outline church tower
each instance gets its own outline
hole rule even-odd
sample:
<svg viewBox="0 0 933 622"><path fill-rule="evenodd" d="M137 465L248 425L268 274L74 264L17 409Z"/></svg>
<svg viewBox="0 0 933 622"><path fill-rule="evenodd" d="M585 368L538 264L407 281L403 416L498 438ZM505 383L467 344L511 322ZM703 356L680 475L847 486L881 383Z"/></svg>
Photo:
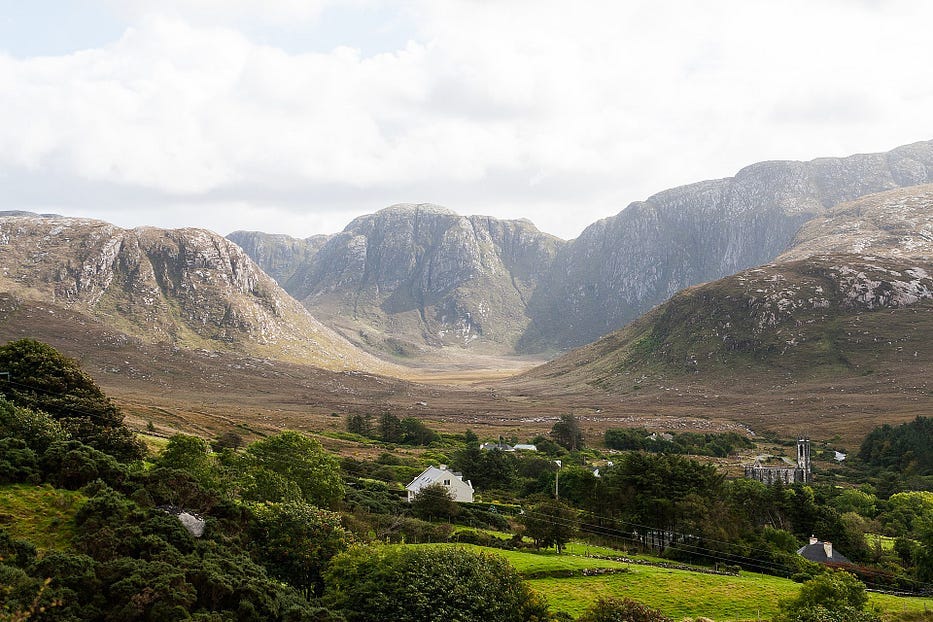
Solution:
<svg viewBox="0 0 933 622"><path fill-rule="evenodd" d="M797 464L798 476L794 479L808 484L811 480L811 467L810 444L809 439L797 439Z"/></svg>

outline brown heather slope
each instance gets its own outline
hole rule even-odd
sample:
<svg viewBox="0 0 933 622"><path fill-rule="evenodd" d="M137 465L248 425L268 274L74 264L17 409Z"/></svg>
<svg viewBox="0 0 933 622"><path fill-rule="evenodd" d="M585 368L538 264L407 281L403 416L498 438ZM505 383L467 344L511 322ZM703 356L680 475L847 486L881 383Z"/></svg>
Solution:
<svg viewBox="0 0 933 622"><path fill-rule="evenodd" d="M141 432L151 420L159 434L168 435L180 431L209 437L234 428L246 436L284 429L320 432L343 430L346 413L380 414L388 411L400 417L415 416L440 430L460 433L469 427L486 439L502 434L526 440L548 431L561 414L573 412L580 418L589 438L598 441L606 427L629 425L681 430L740 430L736 424L721 419L692 416L691 409L665 403L662 409L631 408L604 392L591 389L551 396L508 391L488 385L442 384L415 383L353 371L340 372L223 352L177 348L167 344L153 344L126 335L74 310L21 300L0 293L0 343L28 336L49 343L79 362L127 414L128 424ZM335 450L350 453L361 451L359 445L324 437L323 441Z"/></svg>
<svg viewBox="0 0 933 622"><path fill-rule="evenodd" d="M878 423L906 420L933 411L933 264L914 262L906 264L876 258L869 262L853 256L834 256L755 268L718 281L686 290L625 328L572 352L507 383L513 390L550 394L593 387L617 396L632 406L677 405L696 414L738 420L756 430L768 429L786 436L805 434L817 439L841 438L852 444Z"/></svg>

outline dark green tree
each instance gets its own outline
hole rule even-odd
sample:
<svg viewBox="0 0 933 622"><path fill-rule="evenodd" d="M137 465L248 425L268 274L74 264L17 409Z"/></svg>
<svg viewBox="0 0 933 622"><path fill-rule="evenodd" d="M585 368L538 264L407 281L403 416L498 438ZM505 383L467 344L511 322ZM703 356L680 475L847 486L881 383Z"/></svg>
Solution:
<svg viewBox="0 0 933 622"><path fill-rule="evenodd" d="M459 514L460 508L451 496L447 488L438 483L420 489L415 495L411 503L412 512L416 517L426 520L451 519Z"/></svg>
<svg viewBox="0 0 933 622"><path fill-rule="evenodd" d="M416 418L412 417L406 417L400 421L402 441L401 442L408 445L428 445L432 442L440 438L438 434L429 428L422 422Z"/></svg>
<svg viewBox="0 0 933 622"><path fill-rule="evenodd" d="M526 511L522 518L525 528L525 535L532 538L537 548L555 546L559 554L564 546L577 534L578 512L568 505L556 500L550 500L533 506Z"/></svg>
<svg viewBox="0 0 933 622"><path fill-rule="evenodd" d="M473 553L464 549L451 547L413 547L380 546L354 548L334 558L325 574L325 602L333 608L343 610L349 622L368 622L378 620L401 622L545 622L549 619L547 604L529 589L509 563L499 556Z"/></svg>
<svg viewBox="0 0 933 622"><path fill-rule="evenodd" d="M254 558L269 570L270 574L295 587L320 595L323 589L322 573L330 559L347 548L351 536L342 528L340 515L305 503L269 503L253 505L252 510L254 517L251 532L251 548Z"/></svg>
<svg viewBox="0 0 933 622"><path fill-rule="evenodd" d="M21 339L0 347L0 370L10 372L9 380L0 380L0 390L17 406L47 413L54 419L74 438L124 461L138 460L145 455L145 447L123 423L123 415L92 379L83 371L75 360L66 357L47 344L31 339Z"/></svg>
<svg viewBox="0 0 933 622"><path fill-rule="evenodd" d="M372 433L370 417L369 416L356 413L357 414L348 414L346 420L346 428L349 433L358 434L364 436L368 436Z"/></svg>
<svg viewBox="0 0 933 622"><path fill-rule="evenodd" d="M561 416L558 422L554 424L550 433L552 439L567 450L573 451L584 448L584 436L577 419L573 414L566 414Z"/></svg>
<svg viewBox="0 0 933 622"><path fill-rule="evenodd" d="M403 440L403 432L401 422L398 417L389 412L385 412L379 417L378 426L378 436L383 442L390 443L401 443Z"/></svg>

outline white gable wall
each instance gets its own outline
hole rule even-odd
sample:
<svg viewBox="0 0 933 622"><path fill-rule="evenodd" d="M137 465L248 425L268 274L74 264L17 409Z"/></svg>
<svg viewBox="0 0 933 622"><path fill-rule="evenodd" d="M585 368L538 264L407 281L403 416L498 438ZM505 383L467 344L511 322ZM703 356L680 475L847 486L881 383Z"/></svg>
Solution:
<svg viewBox="0 0 933 622"><path fill-rule="evenodd" d="M456 502L473 502L474 489L469 481L464 481L461 476L454 473L443 464L439 467L430 466L412 481L407 487L408 493L408 501L411 502L415 495L423 488L435 484L439 484L445 487Z"/></svg>

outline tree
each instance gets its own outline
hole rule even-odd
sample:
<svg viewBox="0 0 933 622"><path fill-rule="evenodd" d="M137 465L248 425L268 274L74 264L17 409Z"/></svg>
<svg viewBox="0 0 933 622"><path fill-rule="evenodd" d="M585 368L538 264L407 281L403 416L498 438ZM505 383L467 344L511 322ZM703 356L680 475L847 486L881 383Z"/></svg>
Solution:
<svg viewBox="0 0 933 622"><path fill-rule="evenodd" d="M251 531L251 546L254 557L268 569L271 575L300 589L308 589L319 596L323 589L322 573L330 559L347 548L350 535L341 527L341 515L303 503L274 503L270 504L257 504L252 508L254 519Z"/></svg>
<svg viewBox="0 0 933 622"><path fill-rule="evenodd" d="M406 417L400 421L402 439L402 443L409 445L428 445L432 442L439 439L439 435L434 431L429 428L422 422L416 418L412 417Z"/></svg>
<svg viewBox="0 0 933 622"><path fill-rule="evenodd" d="M255 442L247 447L241 465L244 488L243 497L248 500L273 502L295 500L295 494L299 495L301 500L322 507L332 507L343 497L344 489L338 459L325 451L319 442L294 431L286 431Z"/></svg>
<svg viewBox="0 0 933 622"><path fill-rule="evenodd" d="M436 546L432 547L369 546L353 548L333 559L325 574L325 603L334 608L343 610L349 622L365 622L375 620L390 620L397 622L543 622L549 620L547 604L529 589L509 563L500 556L474 553L461 548Z"/></svg>
<svg viewBox="0 0 933 622"><path fill-rule="evenodd" d="M415 495L411 503L411 508L414 515L425 520L450 519L459 514L460 508L451 496L447 488L438 483L420 489Z"/></svg>
<svg viewBox="0 0 933 622"><path fill-rule="evenodd" d="M665 616L661 612L629 598L600 598L592 605L578 618L576 622L673 622L672 618Z"/></svg>
<svg viewBox="0 0 933 622"><path fill-rule="evenodd" d="M558 422L554 424L550 434L554 441L566 449L572 451L584 448L584 437L578 421L573 414L566 414L561 416Z"/></svg>
<svg viewBox="0 0 933 622"><path fill-rule="evenodd" d="M379 418L378 429L379 438L384 442L389 443L400 443L403 439L403 433L401 423L398 417L388 412L384 412Z"/></svg>
<svg viewBox="0 0 933 622"><path fill-rule="evenodd" d="M525 534L533 539L536 547L540 548L545 547L556 546L558 554L562 551L563 546L573 538L577 531L577 523L578 515L577 511L562 502L551 500L531 507L524 513Z"/></svg>
<svg viewBox="0 0 933 622"><path fill-rule="evenodd" d="M216 462L211 454L208 443L199 437L181 434L176 434L170 438L168 444L158 460L158 464L163 467L185 471L206 488L214 488L219 484L218 469Z"/></svg>
<svg viewBox="0 0 933 622"><path fill-rule="evenodd" d="M782 622L819 622L823 620L846 622L866 622L879 620L876 616L864 612L868 599L864 584L851 574L843 571L827 571L804 583L797 597L780 603L779 607L781 614L778 619Z"/></svg>
<svg viewBox="0 0 933 622"><path fill-rule="evenodd" d="M372 433L370 419L368 415L365 416L361 414L348 414L346 420L346 426L347 432L364 436L368 436Z"/></svg>
<svg viewBox="0 0 933 622"><path fill-rule="evenodd" d="M123 423L123 415L92 379L83 371L75 360L66 357L47 344L31 339L21 339L0 347L0 369L10 373L9 381L0 384L8 399L17 406L44 412L59 422L72 437L124 461L138 460L145 455L145 447Z"/></svg>
<svg viewBox="0 0 933 622"><path fill-rule="evenodd" d="M45 451L52 442L68 440L69 436L60 423L44 412L18 407L0 395L0 437L12 437L24 441L30 449L40 453Z"/></svg>

